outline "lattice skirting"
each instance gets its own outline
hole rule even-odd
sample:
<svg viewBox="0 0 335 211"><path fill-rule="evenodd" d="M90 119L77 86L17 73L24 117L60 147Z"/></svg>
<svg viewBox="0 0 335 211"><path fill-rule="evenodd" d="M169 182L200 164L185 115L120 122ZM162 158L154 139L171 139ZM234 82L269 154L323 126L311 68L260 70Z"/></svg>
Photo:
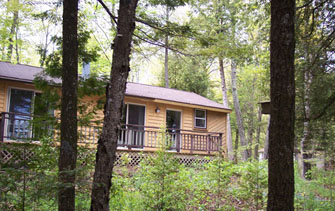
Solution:
<svg viewBox="0 0 335 211"><path fill-rule="evenodd" d="M16 164L20 165L20 163L27 162L34 156L34 152L31 147L14 147L10 146L12 147L1 147L0 152L0 164L5 164L9 163Z"/></svg>
<svg viewBox="0 0 335 211"><path fill-rule="evenodd" d="M116 158L115 165L118 166L137 166L144 159L149 156L153 157L158 156L153 152L142 152L122 151L118 151L116 154ZM201 165L208 163L216 158L212 154L211 156L184 154L176 153L173 156L182 164L186 166Z"/></svg>
<svg viewBox="0 0 335 211"><path fill-rule="evenodd" d="M23 147L18 145L14 146L6 146L2 145L0 149L0 167L5 164L16 164L20 165L24 161L29 162L30 159L34 159L34 152L33 147L39 147L38 145L27 147L28 146ZM140 162L148 156L154 157L157 155L153 152L148 152L142 151L144 152L134 151L117 151L116 156L115 166L131 166L133 167L139 165ZM214 159L215 159L215 156L197 155L174 153L174 157L182 164L186 166L200 165L208 163ZM95 154L96 152L94 148L90 150L86 150L78 154L78 159L84 160L82 164L86 166L87 159L84 158L88 158L93 161L95 158Z"/></svg>

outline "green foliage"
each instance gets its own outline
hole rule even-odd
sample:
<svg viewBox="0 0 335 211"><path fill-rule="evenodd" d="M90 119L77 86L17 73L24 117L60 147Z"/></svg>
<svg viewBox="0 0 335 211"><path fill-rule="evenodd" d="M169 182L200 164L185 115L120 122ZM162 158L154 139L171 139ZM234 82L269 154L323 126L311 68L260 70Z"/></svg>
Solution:
<svg viewBox="0 0 335 211"><path fill-rule="evenodd" d="M211 82L209 74L209 68L210 64L209 63L208 58L202 57L193 58L185 57L179 57L175 54L171 54L169 61L169 86L172 88L196 93L205 97L212 97L213 93L211 91L210 86ZM164 78L164 70L162 70L159 75L160 81L160 86L164 86L165 83Z"/></svg>
<svg viewBox="0 0 335 211"><path fill-rule="evenodd" d="M42 210L47 207L56 207L57 176L57 162L56 158L58 154L56 147L54 147L50 138L40 138L40 145L23 144L13 145L15 146L2 145L2 148L15 155L9 162L1 165L3 170L0 181L1 194L2 194L0 201L0 209L7 210L21 210L25 209L30 210Z"/></svg>
<svg viewBox="0 0 335 211"><path fill-rule="evenodd" d="M256 207L256 210L262 209L266 207L267 185L267 177L268 173L267 166L267 162L263 161L262 162L256 161L249 161L251 162L246 162L242 164L239 168L237 172L241 175L239 183L239 187L236 193L241 199L249 200L249 206Z"/></svg>
<svg viewBox="0 0 335 211"><path fill-rule="evenodd" d="M311 172L308 172L312 175L311 180L306 180L300 177L298 168L296 168L295 175L295 187L296 191L295 200L295 208L303 210L335 210L335 204L334 197L335 177L334 170L327 170L315 168L312 168Z"/></svg>
<svg viewBox="0 0 335 211"><path fill-rule="evenodd" d="M231 193L229 190L229 185L234 172L233 164L229 161L225 161L223 157L222 156L218 156L218 157L208 164L206 165L206 169L208 172L208 179L210 182L209 186L209 190L212 190L212 194L210 199L207 200L212 201L212 204L216 206L211 208L214 208L217 210L221 210L229 208L229 205L224 203L226 202L224 201L229 200L229 197Z"/></svg>
<svg viewBox="0 0 335 211"><path fill-rule="evenodd" d="M140 200L140 195L139 190L135 188L135 180L131 174L134 169L128 168L127 163L132 159L125 155L121 157L122 163L120 168L116 167L113 173L111 193L110 203L110 207L114 210L121 211L125 210L129 211L137 209L138 210L142 210L144 209L143 205Z"/></svg>
<svg viewBox="0 0 335 211"><path fill-rule="evenodd" d="M185 203L187 195L187 187L188 179L182 170L182 167L172 153L166 151L169 147L164 143L170 143L167 139L168 133L166 136L161 137L162 148L157 151L153 157L149 157L145 160L141 162L139 173L136 179L135 187L138 189L142 199L143 206L150 210L185 210L186 208Z"/></svg>
<svg viewBox="0 0 335 211"><path fill-rule="evenodd" d="M0 21L0 60L4 61L15 62L20 62L30 60L29 56L23 54L19 51L27 44L27 40L18 35L21 31L32 32L29 21L27 21L31 14L31 10L33 9L30 4L25 4L21 1L17 0L11 0L7 1L0 1L0 10L1 14ZM10 50L10 46L12 47Z"/></svg>
<svg viewBox="0 0 335 211"><path fill-rule="evenodd" d="M1 149L11 153L15 156L9 162L1 163L0 182L0 210L57 210L57 193L59 185L58 180L58 163L59 149L55 144L54 139L50 137L45 136L41 137L38 144L18 144L14 145L2 144ZM76 184L76 209L81 210L89 210L89 204L91 181L91 174L94 162L95 150L79 147L78 150L78 156L76 172L77 177Z"/></svg>
<svg viewBox="0 0 335 211"><path fill-rule="evenodd" d="M142 161L138 167L131 167L127 165L132 157L122 156L123 164L115 168L111 193L110 207L114 210L226 210L261 210L266 208L267 184L267 162L250 161L237 164L225 161L220 155L206 165L195 165L188 167L181 165L173 153L160 150L152 156ZM51 138L42 138L39 145L20 145L13 148L6 145L1 147L16 153L15 157L23 156L22 151L33 152L34 156L27 160L21 162L1 164L0 181L0 210L22 210L23 206L27 210L57 210L57 192L58 186L57 167L58 147L54 145ZM312 180L308 181L301 179L296 168L296 188L295 208L303 210L334 210L334 190L335 178L334 171L315 169L311 172ZM91 178L94 162L95 150L79 147L78 152L76 195L76 210L88 210L90 206ZM165 140L161 143L169 142Z"/></svg>

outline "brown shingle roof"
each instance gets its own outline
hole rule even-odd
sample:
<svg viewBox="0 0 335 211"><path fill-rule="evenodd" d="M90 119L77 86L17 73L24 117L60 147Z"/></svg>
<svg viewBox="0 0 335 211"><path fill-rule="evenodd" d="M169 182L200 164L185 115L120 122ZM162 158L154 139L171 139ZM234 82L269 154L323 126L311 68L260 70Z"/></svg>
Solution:
<svg viewBox="0 0 335 211"><path fill-rule="evenodd" d="M0 78L11 80L27 82L32 82L37 74L39 74L43 69L41 68L27 65L17 64L12 64L8 62L0 62Z"/></svg>
<svg viewBox="0 0 335 211"><path fill-rule="evenodd" d="M191 92L183 91L179 90L148 85L128 82L127 84L126 95L129 96L141 97L155 99L163 100L187 104L209 107L220 109L231 110L225 107L221 104L215 102L199 95ZM16 65L6 62L0 62L0 78L4 79L11 80L26 82L32 82L36 76L42 72L42 68L26 65L16 64ZM60 82L59 79L55 79L56 82Z"/></svg>
<svg viewBox="0 0 335 211"><path fill-rule="evenodd" d="M226 109L230 110L231 109L225 107L221 104L215 102L197 94L190 92L173 89L148 85L128 82L127 84L126 95L131 96L145 97L148 98L158 99L188 104L203 106L217 108L222 109Z"/></svg>
<svg viewBox="0 0 335 211"><path fill-rule="evenodd" d="M14 64L7 62L0 62L0 78L10 80L25 82L32 83L36 76L41 75L43 68L28 65L18 64ZM51 80L56 83L61 83L61 81L62 80L49 77L46 77L47 80Z"/></svg>

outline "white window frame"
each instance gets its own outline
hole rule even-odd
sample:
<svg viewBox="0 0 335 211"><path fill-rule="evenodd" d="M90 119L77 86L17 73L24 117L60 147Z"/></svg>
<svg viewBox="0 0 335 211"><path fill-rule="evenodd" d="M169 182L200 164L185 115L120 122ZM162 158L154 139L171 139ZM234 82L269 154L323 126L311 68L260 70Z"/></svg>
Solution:
<svg viewBox="0 0 335 211"><path fill-rule="evenodd" d="M201 128L203 129L207 128L207 110L202 109L195 109L194 112L194 127L197 128ZM205 122L205 126L203 127L195 125L197 124L196 121L197 119L202 120L206 121ZM196 113L198 110L200 111L204 111L205 113L205 117L198 117L197 118Z"/></svg>
<svg viewBox="0 0 335 211"><path fill-rule="evenodd" d="M36 93L43 93L33 89L29 88L25 88L12 86L8 86L7 89L7 98L6 111L9 112L10 107L11 95L12 89L27 91L31 91L33 93L32 100L31 109L34 109L34 99L36 95ZM8 124L8 119L6 119L5 122L4 132L4 136L7 136ZM6 141L7 142L20 142L21 144L21 141L13 141L8 138ZM30 131L29 134L30 137L32 135L32 131ZM30 120L34 119L33 118L33 116L30 116ZM31 110L30 113L31 115L33 112L33 110Z"/></svg>
<svg viewBox="0 0 335 211"><path fill-rule="evenodd" d="M129 107L129 105L142 106L145 108L144 111L144 126L146 126L146 115L147 109L146 104L142 104L136 103L128 102L123 104L126 105L126 111L127 109L126 114L127 114L126 117L126 124L125 122L126 126L128 123Z"/></svg>

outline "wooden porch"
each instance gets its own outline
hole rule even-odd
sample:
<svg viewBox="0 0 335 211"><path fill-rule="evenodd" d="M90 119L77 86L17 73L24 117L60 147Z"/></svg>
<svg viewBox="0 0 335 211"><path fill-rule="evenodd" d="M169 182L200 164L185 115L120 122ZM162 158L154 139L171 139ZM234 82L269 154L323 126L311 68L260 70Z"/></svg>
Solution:
<svg viewBox="0 0 335 211"><path fill-rule="evenodd" d="M119 131L118 146L118 150L145 151L154 151L164 146L171 152L187 154L204 154L208 155L220 151L223 143L223 134L221 133L201 131L195 131L169 128L164 131L159 127L135 125L125 124L127 125L122 125ZM51 119L47 119L39 117L34 117L30 115L17 113L2 112L0 119L0 142L38 142L40 137L45 136L53 137L56 141L59 137L59 120L53 118ZM95 146L97 142L102 129L100 122L85 122L79 121L78 128L78 143L90 147Z"/></svg>

